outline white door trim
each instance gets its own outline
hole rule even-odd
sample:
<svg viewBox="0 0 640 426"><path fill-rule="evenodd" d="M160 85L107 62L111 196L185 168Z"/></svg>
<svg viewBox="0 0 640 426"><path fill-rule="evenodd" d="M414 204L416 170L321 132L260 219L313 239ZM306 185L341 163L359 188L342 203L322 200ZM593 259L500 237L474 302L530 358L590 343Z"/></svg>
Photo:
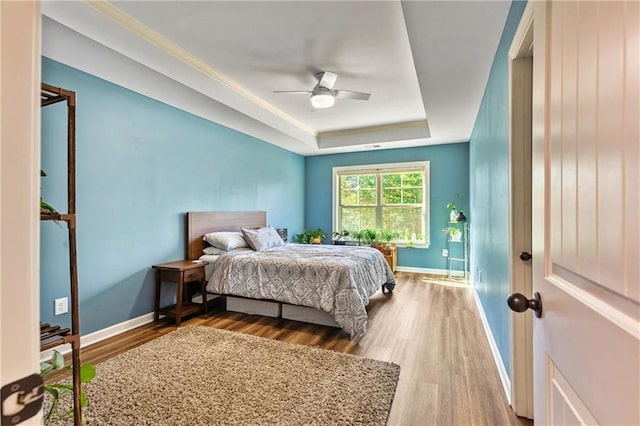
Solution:
<svg viewBox="0 0 640 426"><path fill-rule="evenodd" d="M547 213L544 207L548 202L549 171L545 168L547 152L546 131L548 118L547 99L547 57L548 53L547 20L549 9L546 1L533 2L535 58L533 63L532 158L533 169L532 192L532 229L544 230L544 234L549 232L545 224L548 223ZM548 251L548 235L532 233L532 268L534 277L543 277L547 268L545 261L545 255ZM534 408L534 415L538 412L536 407L547 398L541 386L534 386L533 390ZM534 357L534 377L539 377L541 371L546 371L547 366ZM544 343L540 341L540 336L534 333L533 346L538 347ZM543 417L538 420L542 424L547 420Z"/></svg>
<svg viewBox="0 0 640 426"><path fill-rule="evenodd" d="M531 106L533 24L533 5L530 1L526 7L514 36L509 52L509 185L509 293L521 293L531 297L532 291L531 262L525 263L517 255L523 250L531 252ZM510 312L511 383L511 405L518 416L533 418L533 376L532 315Z"/></svg>
<svg viewBox="0 0 640 426"><path fill-rule="evenodd" d="M41 34L40 1L20 2L0 1L0 38L2 47L0 55L0 136L0 323L0 385L4 385L35 373L39 373L39 242L40 96L41 62L40 52ZM41 417L37 415L21 424L41 424Z"/></svg>

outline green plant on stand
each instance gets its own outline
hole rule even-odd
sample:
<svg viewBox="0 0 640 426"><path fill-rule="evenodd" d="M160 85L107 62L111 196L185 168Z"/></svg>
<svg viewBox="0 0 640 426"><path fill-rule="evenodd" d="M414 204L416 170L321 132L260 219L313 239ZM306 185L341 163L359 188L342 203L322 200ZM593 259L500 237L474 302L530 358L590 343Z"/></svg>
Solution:
<svg viewBox="0 0 640 426"><path fill-rule="evenodd" d="M345 230L339 231L341 232L336 231L332 233L332 237L334 238L334 244L339 245L345 245L344 238L349 236L350 235L349 231Z"/></svg>
<svg viewBox="0 0 640 426"><path fill-rule="evenodd" d="M375 230L371 229L366 229L362 230L362 239L364 244L366 245L370 245L376 242L377 234Z"/></svg>
<svg viewBox="0 0 640 426"><path fill-rule="evenodd" d="M458 228L454 227L447 227L443 229L443 233L451 235L450 236L450 240L453 241L460 241L461 237L461 232Z"/></svg>
<svg viewBox="0 0 640 426"><path fill-rule="evenodd" d="M357 245L361 245L362 244L363 236L363 232L361 231L357 231L352 233L352 238L357 241Z"/></svg>
<svg viewBox="0 0 640 426"><path fill-rule="evenodd" d="M379 240L385 242L387 249L388 247L389 249L391 240L392 240L396 237L396 233L386 230L382 230L379 234Z"/></svg>
<svg viewBox="0 0 640 426"><path fill-rule="evenodd" d="M65 395L72 396L73 392L73 384L69 383L44 384L44 391L51 396L51 406L45 410L44 419L44 424L47 425L73 417L73 409L60 412L60 402ZM42 362L40 365L40 375L44 378L50 372L63 369L70 370L72 367L64 365L64 356L59 352L54 350L50 362ZM84 363L80 369L80 379L81 383L89 383L96 375L95 368L89 363ZM81 406L86 407L88 402L85 392L81 392ZM82 424L86 424L86 419L83 414Z"/></svg>
<svg viewBox="0 0 640 426"><path fill-rule="evenodd" d="M54 214L58 213L56 209L52 206L44 201L42 197L40 197L40 209L41 213L54 213ZM42 169L40 172L40 176L42 177L46 177L47 175Z"/></svg>
<svg viewBox="0 0 640 426"><path fill-rule="evenodd" d="M457 210L459 205L460 198L460 194L456 192L455 196L457 201L458 202L454 201L449 202L446 206L450 211L449 223L450 222L457 222L458 212Z"/></svg>

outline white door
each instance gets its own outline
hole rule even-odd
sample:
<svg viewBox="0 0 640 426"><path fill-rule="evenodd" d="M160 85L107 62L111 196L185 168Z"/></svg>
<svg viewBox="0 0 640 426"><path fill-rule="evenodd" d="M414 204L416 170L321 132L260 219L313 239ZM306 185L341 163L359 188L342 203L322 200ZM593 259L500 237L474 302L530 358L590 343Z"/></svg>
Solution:
<svg viewBox="0 0 640 426"><path fill-rule="evenodd" d="M534 417L537 424L571 424L640 425L640 308L639 121L640 3L636 1L604 2L536 2L534 15L533 163L533 286L542 298L543 317L534 321Z"/></svg>
<svg viewBox="0 0 640 426"><path fill-rule="evenodd" d="M26 413L35 406L27 403L37 400L30 392L23 392L24 387L10 385L17 380L39 372L39 281L38 277L39 217L40 99L40 4L36 2L26 2L0 1L0 103L0 269L0 386L9 390L7 399L2 401L2 422L41 425L41 418L37 415L28 419Z"/></svg>

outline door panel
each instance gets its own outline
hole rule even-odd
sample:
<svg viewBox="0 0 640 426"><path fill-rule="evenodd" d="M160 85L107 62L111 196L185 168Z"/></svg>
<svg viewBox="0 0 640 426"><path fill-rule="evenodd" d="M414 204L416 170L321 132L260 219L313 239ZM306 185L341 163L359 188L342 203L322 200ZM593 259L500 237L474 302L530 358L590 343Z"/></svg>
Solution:
<svg viewBox="0 0 640 426"><path fill-rule="evenodd" d="M598 56L598 82L596 95L598 99L596 120L598 124L596 145L597 149L598 182L597 186L598 198L598 215L604 223L597 227L599 246L597 262L598 272L598 283L619 293L624 295L624 243L629 236L623 230L624 217L623 188L624 139L622 134L624 112L624 52L622 4L613 2L606 5L600 5L598 12ZM605 221L622 224L620 226L605 226Z"/></svg>
<svg viewBox="0 0 640 426"><path fill-rule="evenodd" d="M566 425L597 424L597 422L579 398L571 386L550 359L547 359L547 382L549 387L547 391L550 396L550 407L548 419L548 423L559 426Z"/></svg>
<svg viewBox="0 0 640 426"><path fill-rule="evenodd" d="M640 424L640 306L639 289L640 245L638 196L640 192L638 147L639 143L639 94L638 42L640 17L637 2L552 2L535 4L534 44L533 169L534 173L533 268L534 290L541 293L543 305L543 318L534 321L534 404L536 422L550 424Z"/></svg>
<svg viewBox="0 0 640 426"><path fill-rule="evenodd" d="M588 300L589 295L570 282L552 272L546 278L545 283L537 288L542 296L544 317L540 320L534 321L534 333L540 331L539 324L544 323L546 334L543 343L546 349L545 360L554 364L600 424L611 425L636 425L640 423L638 403L640 375L637 338L619 325L614 317L620 313L609 306L593 306L593 301ZM534 418L540 420L537 411ZM535 385L539 384L536 374ZM535 349L537 357L538 346Z"/></svg>
<svg viewBox="0 0 640 426"><path fill-rule="evenodd" d="M596 186L597 166L596 144L597 124L596 92L592 89L597 86L598 69L597 33L589 30L596 27L598 19L598 5L594 2L585 2L581 7L581 19L579 23L579 31L582 37L577 47L578 55L578 90L577 95L580 100L577 106L578 114L581 118L581 124L577 132L578 149L577 158L579 165L577 172L577 178L580 183L577 193L577 215L580 219L577 223L577 244L580 248L580 254L577 259L577 268L583 276L593 281L597 281L597 257L598 253L597 222L597 190Z"/></svg>
<svg viewBox="0 0 640 426"><path fill-rule="evenodd" d="M549 165L551 175L550 204L551 260L608 289L638 301L638 252L632 251L640 235L638 231L638 66L637 34L629 41L636 46L635 55L626 55L631 52L626 43L633 27L637 31L638 13L633 20L624 10L637 8L637 4L629 6L618 2L607 2L605 6L590 2L553 2L550 37L550 70ZM635 76L630 68L630 63L635 63Z"/></svg>

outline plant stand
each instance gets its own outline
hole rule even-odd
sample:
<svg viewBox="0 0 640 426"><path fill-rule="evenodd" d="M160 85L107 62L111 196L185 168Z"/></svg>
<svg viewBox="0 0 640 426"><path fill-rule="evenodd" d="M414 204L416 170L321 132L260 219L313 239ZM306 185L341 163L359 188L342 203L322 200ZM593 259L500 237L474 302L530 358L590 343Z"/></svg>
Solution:
<svg viewBox="0 0 640 426"><path fill-rule="evenodd" d="M455 262L460 262L463 266L463 276L465 280L468 279L468 251L469 227L467 222L459 223L461 222L449 222L449 227L454 227L459 228L459 230L462 234L460 240L453 240L450 233L448 234L447 241L448 254L447 258L448 268L448 277L451 278L454 271L453 266ZM457 250L459 252L461 246L462 253L460 258L453 255L453 250Z"/></svg>
<svg viewBox="0 0 640 426"><path fill-rule="evenodd" d="M75 92L41 83L41 106L43 107L60 102L66 102L67 108L67 213L41 213L41 220L51 220L65 222L68 229L70 280L70 295L71 329L63 328L59 326L41 323L40 327L41 341L41 352L63 344L71 344L72 350L72 373L74 425L82 426L81 400L80 359L80 338L79 321L76 234L75 171L75 120L76 98Z"/></svg>

